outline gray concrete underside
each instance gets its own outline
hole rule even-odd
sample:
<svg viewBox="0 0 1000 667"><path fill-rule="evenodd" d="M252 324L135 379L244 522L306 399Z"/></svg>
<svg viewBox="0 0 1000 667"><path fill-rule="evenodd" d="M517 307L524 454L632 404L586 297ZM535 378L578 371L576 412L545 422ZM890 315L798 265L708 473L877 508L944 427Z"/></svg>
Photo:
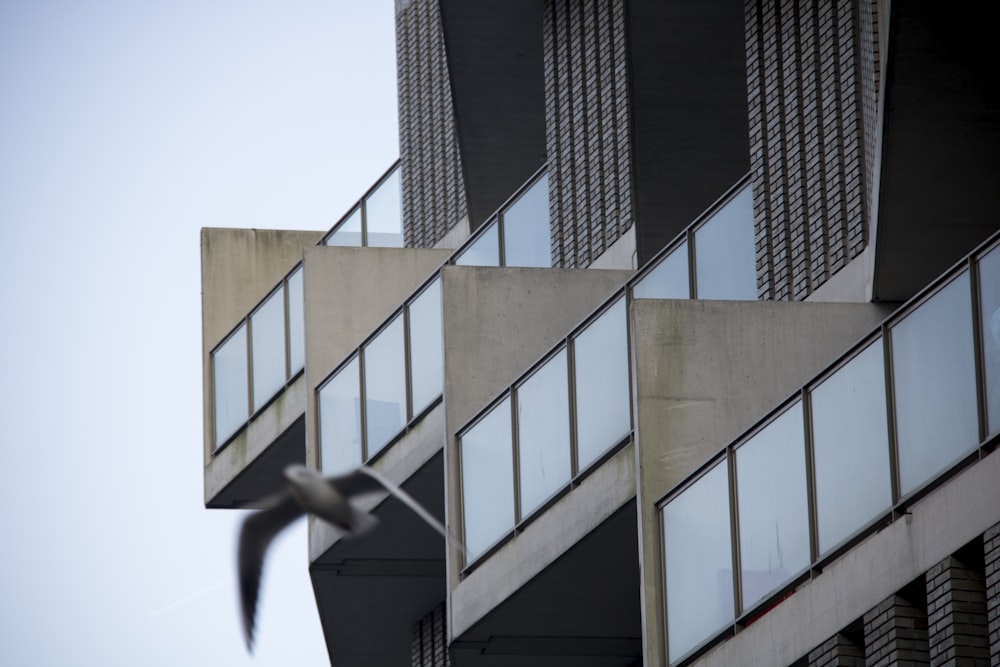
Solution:
<svg viewBox="0 0 1000 667"><path fill-rule="evenodd" d="M972 250L1000 226L1000 77L993 45L995 29L993 23L934 0L892 2L884 86L884 120L874 278L874 300L904 301Z"/></svg>

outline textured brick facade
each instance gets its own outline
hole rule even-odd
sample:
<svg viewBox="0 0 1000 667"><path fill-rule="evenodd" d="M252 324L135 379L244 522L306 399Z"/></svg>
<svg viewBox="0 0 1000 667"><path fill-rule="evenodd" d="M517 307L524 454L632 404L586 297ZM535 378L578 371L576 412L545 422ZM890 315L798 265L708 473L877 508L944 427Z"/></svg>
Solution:
<svg viewBox="0 0 1000 667"><path fill-rule="evenodd" d="M994 667L1000 667L1000 523L987 531L983 536L985 561L985 582L988 626L990 650L990 664Z"/></svg>
<svg viewBox="0 0 1000 667"><path fill-rule="evenodd" d="M837 634L808 655L808 667L865 667L865 652L863 647L859 646L842 634Z"/></svg>
<svg viewBox="0 0 1000 667"><path fill-rule="evenodd" d="M405 245L409 247L431 247L441 239L453 225L466 215L466 194L462 172L438 2L434 0L397 0L396 7L397 83L398 87L400 159L402 168L402 202Z"/></svg>
<svg viewBox="0 0 1000 667"><path fill-rule="evenodd" d="M956 558L949 557L926 572L928 631L930 664L935 667L940 666L976 665L985 667L989 665L989 646L987 631L985 586L982 574L966 566Z"/></svg>
<svg viewBox="0 0 1000 667"><path fill-rule="evenodd" d="M868 238L869 199L873 181L878 81L878 51L875 1L869 0L837 0L830 2L800 2L796 0L745 0L751 171L753 184L758 286L761 299L802 300L865 248Z"/></svg>
<svg viewBox="0 0 1000 667"><path fill-rule="evenodd" d="M627 64L627 44L624 0L549 0L543 17L546 141L549 170L550 210L553 266L570 268L587 266L633 224Z"/></svg>
<svg viewBox="0 0 1000 667"><path fill-rule="evenodd" d="M411 646L411 666L416 667L449 667L451 663L446 645L447 638L446 632L444 604L441 604L414 625Z"/></svg>
<svg viewBox="0 0 1000 667"><path fill-rule="evenodd" d="M884 601L864 616L864 627L867 661L868 667L897 667L929 664L927 622L927 617L924 611L901 596L895 595Z"/></svg>

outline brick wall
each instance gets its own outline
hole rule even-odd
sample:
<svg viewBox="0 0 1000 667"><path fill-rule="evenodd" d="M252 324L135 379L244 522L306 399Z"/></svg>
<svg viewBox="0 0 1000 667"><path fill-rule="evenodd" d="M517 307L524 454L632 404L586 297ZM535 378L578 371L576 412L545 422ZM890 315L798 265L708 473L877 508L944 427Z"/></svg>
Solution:
<svg viewBox="0 0 1000 667"><path fill-rule="evenodd" d="M762 299L803 299L866 247L870 189L873 181L878 60L875 0L836 0L829 2L800 2L796 0L745 0L751 169L753 185L759 293Z"/></svg>
<svg viewBox="0 0 1000 667"><path fill-rule="evenodd" d="M409 247L430 247L440 240L455 223L466 215L466 195L456 131L438 2L434 0L396 0L397 71L400 157L402 169L402 201L405 244Z"/></svg>
<svg viewBox="0 0 1000 667"><path fill-rule="evenodd" d="M868 667L895 667L905 665L918 665L929 664L928 649L927 617L924 611L901 596L895 595L884 601L864 616L865 649Z"/></svg>
<svg viewBox="0 0 1000 667"><path fill-rule="evenodd" d="M991 663L992 667L1000 667L1000 523L987 530L983 537L984 543L985 567L985 583L987 603L987 613Z"/></svg>
<svg viewBox="0 0 1000 667"><path fill-rule="evenodd" d="M543 39L545 90L546 144L549 168L550 208L553 267L586 267L633 224L627 66L625 0L549 0L543 19Z"/></svg>
<svg viewBox="0 0 1000 667"><path fill-rule="evenodd" d="M926 572L928 632L930 664L934 666L945 665L951 667L959 665L988 665L989 653L987 630L985 585L983 575L953 557L949 557Z"/></svg>
<svg viewBox="0 0 1000 667"><path fill-rule="evenodd" d="M808 655L808 667L865 667L865 654L864 647L856 645L853 641L842 634L837 634Z"/></svg>
<svg viewBox="0 0 1000 667"><path fill-rule="evenodd" d="M411 661L412 667L449 667L451 663L446 646L446 632L444 608L443 602L414 625L411 646Z"/></svg>

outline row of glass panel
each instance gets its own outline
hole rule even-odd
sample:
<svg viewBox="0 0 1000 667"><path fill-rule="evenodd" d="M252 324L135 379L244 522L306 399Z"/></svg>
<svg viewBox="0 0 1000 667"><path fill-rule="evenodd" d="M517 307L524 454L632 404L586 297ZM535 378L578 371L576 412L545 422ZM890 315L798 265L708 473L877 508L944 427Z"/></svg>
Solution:
<svg viewBox="0 0 1000 667"><path fill-rule="evenodd" d="M401 200L401 169L397 162L357 204L324 238L321 243L330 246L404 247Z"/></svg>
<svg viewBox="0 0 1000 667"><path fill-rule="evenodd" d="M622 296L578 333L574 335L480 419L460 435L460 448L465 545L469 562L477 558L570 481L631 432L628 337L625 296Z"/></svg>
<svg viewBox="0 0 1000 667"><path fill-rule="evenodd" d="M981 439L975 351L973 295L969 270L964 270L919 305L894 318L881 334L829 374L803 389L799 398L766 425L728 448L723 457L661 506L669 661L674 663L729 626L740 616L880 517L886 516L894 503L909 496L978 448ZM1000 247L978 260L978 313L982 345L985 434L1000 431ZM807 480L810 475L814 492L810 498ZM731 515L730 493L736 495Z"/></svg>
<svg viewBox="0 0 1000 667"><path fill-rule="evenodd" d="M304 346L303 278L301 263L260 303L212 353L215 423L215 447L222 445L246 423L250 417L274 397L304 366Z"/></svg>
<svg viewBox="0 0 1000 667"><path fill-rule="evenodd" d="M547 173L542 173L508 204L501 208L495 217L486 223L485 229L456 254L453 263L459 265L528 267L551 267L551 237L549 213L548 178Z"/></svg>
<svg viewBox="0 0 1000 667"><path fill-rule="evenodd" d="M369 460L390 443L410 421L418 416L443 393L443 351L440 277L435 277L426 287L407 302L403 308L318 388L320 470L327 474L334 474L352 469Z"/></svg>
<svg viewBox="0 0 1000 667"><path fill-rule="evenodd" d="M624 290L606 310L566 343L526 379L516 384L508 394L460 435L465 541L469 563L481 555L608 449L621 441L631 428L626 313ZM642 298L704 298L756 300L757 296L754 262L752 194L747 184L692 226L672 249L629 284L631 296ZM480 237L474 244L490 238L491 258L495 258L496 235ZM696 272L689 274L689 245L693 247Z"/></svg>

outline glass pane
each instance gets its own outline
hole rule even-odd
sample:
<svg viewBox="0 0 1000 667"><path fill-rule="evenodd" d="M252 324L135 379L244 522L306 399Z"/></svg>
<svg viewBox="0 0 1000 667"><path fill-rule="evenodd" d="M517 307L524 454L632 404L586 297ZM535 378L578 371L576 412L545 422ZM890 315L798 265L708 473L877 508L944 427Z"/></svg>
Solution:
<svg viewBox="0 0 1000 667"><path fill-rule="evenodd" d="M576 418L579 467L581 471L629 433L631 427L630 408L629 363L625 300L620 298L615 304L592 323L574 339Z"/></svg>
<svg viewBox="0 0 1000 667"><path fill-rule="evenodd" d="M883 350L880 338L811 391L814 458L819 545L820 554L825 553L891 506L891 490Z"/></svg>
<svg viewBox="0 0 1000 667"><path fill-rule="evenodd" d="M749 185L695 231L696 294L698 299L754 300L758 298L756 276L755 239L752 192Z"/></svg>
<svg viewBox="0 0 1000 667"><path fill-rule="evenodd" d="M403 320L398 316L364 348L367 455L369 459L382 449L406 424L406 401Z"/></svg>
<svg viewBox="0 0 1000 667"><path fill-rule="evenodd" d="M212 356L213 362L213 372L215 419L215 441L216 447L222 444L240 427L246 422L249 416L248 401L247 339L246 325L242 324L235 331L228 340L219 347Z"/></svg>
<svg viewBox="0 0 1000 667"><path fill-rule="evenodd" d="M517 391L517 398L521 516L525 517L568 481L571 476L569 430L567 356L564 348L536 371Z"/></svg>
<svg viewBox="0 0 1000 667"><path fill-rule="evenodd" d="M966 271L893 327L891 333L897 440L898 446L900 493L906 495L978 445L978 432L969 277Z"/></svg>
<svg viewBox="0 0 1000 667"><path fill-rule="evenodd" d="M472 561L514 527L514 494L512 441L510 401L507 397L461 437L462 496L464 523L464 537L468 562Z"/></svg>
<svg viewBox="0 0 1000 667"><path fill-rule="evenodd" d="M303 271L301 266L291 274L287 281L290 361L290 375L293 375L304 367L305 360L304 307L303 278Z"/></svg>
<svg viewBox="0 0 1000 667"><path fill-rule="evenodd" d="M409 316L411 359L411 374L413 413L415 417L443 392L443 347L440 279L436 279L409 305Z"/></svg>
<svg viewBox="0 0 1000 667"><path fill-rule="evenodd" d="M497 223L494 221L485 232L461 253L455 260L455 265L480 266L499 266L499 253Z"/></svg>
<svg viewBox="0 0 1000 667"><path fill-rule="evenodd" d="M981 310L984 374L986 387L988 432L993 433L1000 430L1000 247L997 247L979 261L980 305Z"/></svg>
<svg viewBox="0 0 1000 667"><path fill-rule="evenodd" d="M361 246L361 209L359 207L350 213L347 218L326 241L326 246Z"/></svg>
<svg viewBox="0 0 1000 667"><path fill-rule="evenodd" d="M734 620L733 573L727 465L724 459L662 508L668 645L669 661L674 662Z"/></svg>
<svg viewBox="0 0 1000 667"><path fill-rule="evenodd" d="M402 222L400 169L396 168L378 187L366 200L365 206L367 233L367 245L371 247L404 247Z"/></svg>
<svg viewBox="0 0 1000 667"><path fill-rule="evenodd" d="M286 379L284 301L284 292L279 289L270 296L251 316L253 399L253 411L258 410L282 388Z"/></svg>
<svg viewBox="0 0 1000 667"><path fill-rule="evenodd" d="M319 390L319 432L321 471L325 474L337 474L355 469L362 463L361 434L359 363L356 356Z"/></svg>
<svg viewBox="0 0 1000 667"><path fill-rule="evenodd" d="M805 452L801 403L798 402L736 450L736 465L743 610L747 609L809 565L810 554L805 465Z"/></svg>
<svg viewBox="0 0 1000 667"><path fill-rule="evenodd" d="M633 286L633 297L638 298L683 299L690 298L688 275L688 254L687 243L683 242L674 250L660 261L661 262Z"/></svg>
<svg viewBox="0 0 1000 667"><path fill-rule="evenodd" d="M525 267L551 267L548 185L547 174L543 176L502 213L504 237L505 265Z"/></svg>

